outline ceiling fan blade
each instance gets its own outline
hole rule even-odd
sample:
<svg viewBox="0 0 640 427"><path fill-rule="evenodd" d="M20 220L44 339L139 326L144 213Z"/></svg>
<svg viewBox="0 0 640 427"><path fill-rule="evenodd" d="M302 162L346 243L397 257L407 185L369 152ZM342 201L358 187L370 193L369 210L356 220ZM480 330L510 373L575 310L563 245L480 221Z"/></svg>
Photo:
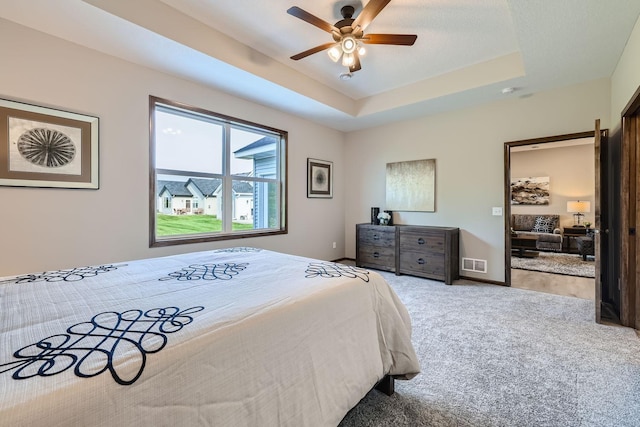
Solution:
<svg viewBox="0 0 640 427"><path fill-rule="evenodd" d="M391 0L370 0L359 14L355 19L351 26L354 30L359 27L363 32L366 28L372 21L380 12Z"/></svg>
<svg viewBox="0 0 640 427"><path fill-rule="evenodd" d="M349 71L351 72L355 72L361 69L361 65L359 57L359 56L357 53L353 56L355 57L354 64L353 64L349 67Z"/></svg>
<svg viewBox="0 0 640 427"><path fill-rule="evenodd" d="M417 38L417 35L399 34L367 34L360 40L364 43L369 44L378 44L399 45L403 45L410 46L414 44Z"/></svg>
<svg viewBox="0 0 640 427"><path fill-rule="evenodd" d="M302 20L315 26L327 32L331 33L336 32L339 34L341 32L335 26L327 22L296 6L293 6L287 10L287 13Z"/></svg>
<svg viewBox="0 0 640 427"><path fill-rule="evenodd" d="M329 42L331 43L326 43L297 54L291 57L292 60L298 60L306 57L313 54L329 48L335 45L337 43L333 42Z"/></svg>

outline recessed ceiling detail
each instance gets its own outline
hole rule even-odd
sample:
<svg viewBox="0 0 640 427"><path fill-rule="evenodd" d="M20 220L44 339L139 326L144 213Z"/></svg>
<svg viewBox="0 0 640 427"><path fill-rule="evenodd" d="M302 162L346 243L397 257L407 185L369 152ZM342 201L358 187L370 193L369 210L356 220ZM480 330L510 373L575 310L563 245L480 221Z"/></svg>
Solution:
<svg viewBox="0 0 640 427"><path fill-rule="evenodd" d="M347 0L336 3L306 0L72 0L61 2L23 0L2 2L0 17L88 48L207 86L341 130L349 131L503 99L502 88L513 87L529 94L611 76L640 13L640 3L636 0L618 0L614 6L601 0L581 0L579 9L574 2L550 0L469 0L441 1L393 0L371 21L364 34L415 34L419 40L411 48L377 45L371 48L361 68L347 84L336 76L346 71L340 60L336 64L324 55L310 55L303 60L291 61L290 54L329 42L326 32L312 30L308 24L285 13L293 1L302 9L315 16L336 18L335 9L353 2ZM353 12L356 20L373 0Z"/></svg>

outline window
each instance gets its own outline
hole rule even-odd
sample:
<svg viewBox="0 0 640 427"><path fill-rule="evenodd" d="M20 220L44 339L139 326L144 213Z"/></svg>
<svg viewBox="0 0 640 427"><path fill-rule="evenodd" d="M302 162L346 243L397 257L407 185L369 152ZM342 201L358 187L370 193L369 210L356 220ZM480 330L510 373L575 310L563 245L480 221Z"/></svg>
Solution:
<svg viewBox="0 0 640 427"><path fill-rule="evenodd" d="M286 233L286 132L150 96L150 190L150 247Z"/></svg>

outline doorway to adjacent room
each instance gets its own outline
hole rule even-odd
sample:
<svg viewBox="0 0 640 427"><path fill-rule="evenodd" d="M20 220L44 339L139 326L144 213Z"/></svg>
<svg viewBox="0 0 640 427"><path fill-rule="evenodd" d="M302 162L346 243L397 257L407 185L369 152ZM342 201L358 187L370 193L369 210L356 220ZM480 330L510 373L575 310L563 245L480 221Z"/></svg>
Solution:
<svg viewBox="0 0 640 427"><path fill-rule="evenodd" d="M600 201L600 158L601 132L593 131L505 143L505 283L510 286L594 300L598 300L600 281L596 279L601 267L600 253L596 249L599 243ZM583 212L572 211L578 202ZM522 226L514 228L514 221Z"/></svg>

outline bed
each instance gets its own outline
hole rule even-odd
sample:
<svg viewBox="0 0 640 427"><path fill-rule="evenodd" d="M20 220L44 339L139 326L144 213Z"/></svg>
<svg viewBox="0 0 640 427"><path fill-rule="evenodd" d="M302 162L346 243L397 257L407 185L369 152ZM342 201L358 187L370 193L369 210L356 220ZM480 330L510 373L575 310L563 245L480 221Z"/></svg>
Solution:
<svg viewBox="0 0 640 427"><path fill-rule="evenodd" d="M0 278L0 421L4 425L55 426L152 425L263 426L336 426L351 408L383 378L411 379L420 369L412 344L409 314L392 289L378 273L354 267L253 248L242 247Z"/></svg>

